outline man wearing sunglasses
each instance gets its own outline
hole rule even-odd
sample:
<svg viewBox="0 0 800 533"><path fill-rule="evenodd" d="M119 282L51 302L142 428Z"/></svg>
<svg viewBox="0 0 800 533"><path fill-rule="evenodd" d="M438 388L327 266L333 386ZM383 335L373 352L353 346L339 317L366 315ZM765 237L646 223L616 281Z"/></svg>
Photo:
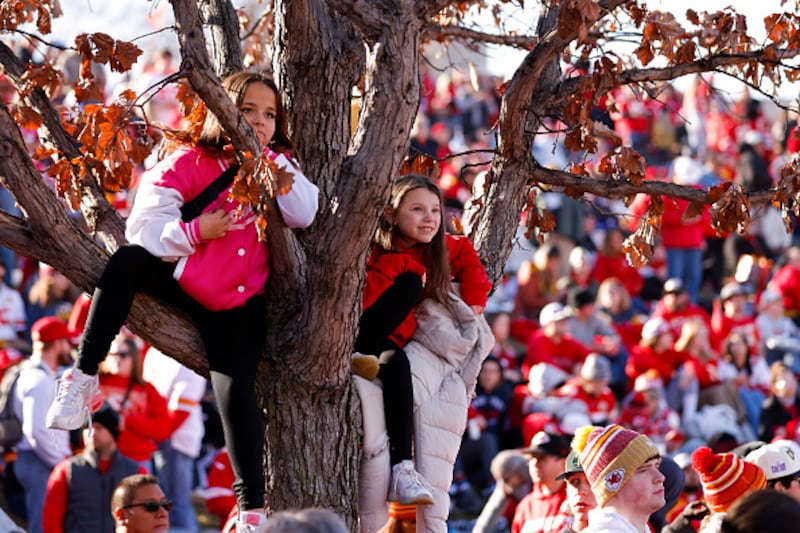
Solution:
<svg viewBox="0 0 800 533"><path fill-rule="evenodd" d="M116 524L115 533L166 533L170 530L169 511L173 504L167 500L158 482L158 478L149 474L137 474L123 479L115 488L111 501L111 508Z"/></svg>
<svg viewBox="0 0 800 533"><path fill-rule="evenodd" d="M44 531L48 533L65 533L93 531L102 532L114 531L115 522L109 507L114 487L126 477L143 471L137 462L119 453L116 442L119 432L119 416L107 403L92 415L92 427L84 430L83 435L85 447L82 452L56 465L48 480L43 516Z"/></svg>

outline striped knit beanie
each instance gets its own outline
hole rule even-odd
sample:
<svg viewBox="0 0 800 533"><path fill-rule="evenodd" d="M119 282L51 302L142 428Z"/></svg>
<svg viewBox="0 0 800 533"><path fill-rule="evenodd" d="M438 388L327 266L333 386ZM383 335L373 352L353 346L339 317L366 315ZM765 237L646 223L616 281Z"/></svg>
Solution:
<svg viewBox="0 0 800 533"><path fill-rule="evenodd" d="M715 513L726 512L732 504L751 491L761 489L766 486L766 478L764 472L756 465L742 459L731 453L715 454L709 447L700 447L692 453L692 467L699 475L703 490L704 497L710 510Z"/></svg>
<svg viewBox="0 0 800 533"><path fill-rule="evenodd" d="M416 514L417 506L414 504L403 504L396 502L389 502L389 517L401 520L416 520Z"/></svg>
<svg viewBox="0 0 800 533"><path fill-rule="evenodd" d="M576 430L571 447L578 453L587 478L591 486L599 507L601 507L617 494L638 468L647 461L661 455L659 450L648 437L618 425L610 425L606 427L586 426Z"/></svg>

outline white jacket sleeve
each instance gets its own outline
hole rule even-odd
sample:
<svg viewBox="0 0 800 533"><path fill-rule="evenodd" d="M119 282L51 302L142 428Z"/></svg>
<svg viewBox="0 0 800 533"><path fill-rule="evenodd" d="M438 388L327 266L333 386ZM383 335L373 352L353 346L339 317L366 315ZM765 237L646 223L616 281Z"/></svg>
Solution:
<svg viewBox="0 0 800 533"><path fill-rule="evenodd" d="M318 209L318 197L319 191L318 187L309 181L299 168L295 161L289 159L285 154L281 153L274 160L277 166L293 174L294 182L288 194L277 196L277 202L283 219L287 226L294 228L304 228L309 226L313 221Z"/></svg>
<svg viewBox="0 0 800 533"><path fill-rule="evenodd" d="M180 208L183 204L183 199L179 191L172 188L157 185L144 179L135 198L134 205L126 223L126 237L131 244L138 244L155 256L167 261L175 261L182 257L186 257L195 252L195 244L199 241L199 231L192 231L197 227L196 220L187 224L181 220ZM195 240L190 238L193 233L197 233Z"/></svg>

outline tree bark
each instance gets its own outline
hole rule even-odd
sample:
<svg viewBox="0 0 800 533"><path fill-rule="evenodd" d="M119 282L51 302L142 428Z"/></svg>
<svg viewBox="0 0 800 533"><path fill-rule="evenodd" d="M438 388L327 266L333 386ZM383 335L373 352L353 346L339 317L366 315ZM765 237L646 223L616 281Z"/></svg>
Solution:
<svg viewBox="0 0 800 533"><path fill-rule="evenodd" d="M222 78L239 71L243 70L243 63L241 42L239 36L239 24L236 10L229 0L200 0L200 8L203 15L203 19L209 30L214 68L217 75Z"/></svg>

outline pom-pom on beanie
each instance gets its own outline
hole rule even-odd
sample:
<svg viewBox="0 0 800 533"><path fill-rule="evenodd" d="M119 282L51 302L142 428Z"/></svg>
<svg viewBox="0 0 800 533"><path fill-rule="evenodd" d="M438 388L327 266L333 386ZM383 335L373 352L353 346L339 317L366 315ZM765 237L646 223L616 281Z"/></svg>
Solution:
<svg viewBox="0 0 800 533"><path fill-rule="evenodd" d="M577 429L572 442L572 448L578 453L588 481L597 500L598 506L602 506L618 493L640 466L652 458L660 457L660 452L651 440L646 436L618 425L610 425L606 427L588 426Z"/></svg>
<svg viewBox="0 0 800 533"><path fill-rule="evenodd" d="M700 447L692 453L692 466L699 475L705 499L710 510L716 513L726 512L732 504L751 491L761 489L766 486L766 478L764 472L756 465L742 459L731 453L715 454L709 447Z"/></svg>

